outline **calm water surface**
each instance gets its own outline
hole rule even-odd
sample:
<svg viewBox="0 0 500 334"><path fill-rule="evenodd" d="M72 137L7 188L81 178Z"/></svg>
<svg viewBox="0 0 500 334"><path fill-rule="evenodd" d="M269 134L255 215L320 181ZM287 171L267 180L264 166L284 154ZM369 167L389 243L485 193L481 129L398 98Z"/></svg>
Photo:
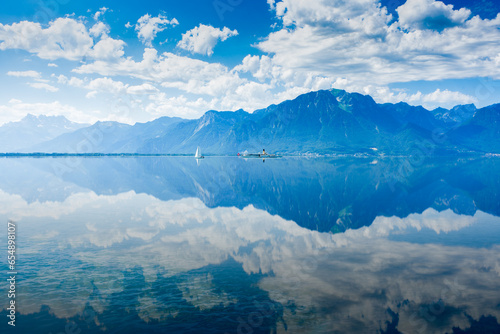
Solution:
<svg viewBox="0 0 500 334"><path fill-rule="evenodd" d="M208 157L198 162L189 157L151 157L121 158L102 157L98 158L0 158L0 235L3 252L0 268L3 283L0 288L1 329L19 333L409 333L500 333L500 158L434 161L416 165L405 159L384 159L380 160L317 158L246 159L227 157ZM11 219L17 226L16 328L7 325L7 223Z"/></svg>

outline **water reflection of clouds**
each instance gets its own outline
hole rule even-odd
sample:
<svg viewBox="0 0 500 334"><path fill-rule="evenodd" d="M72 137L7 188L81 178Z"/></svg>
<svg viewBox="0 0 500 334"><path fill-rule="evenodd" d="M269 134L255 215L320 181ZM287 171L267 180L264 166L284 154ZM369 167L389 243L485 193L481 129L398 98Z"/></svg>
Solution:
<svg viewBox="0 0 500 334"><path fill-rule="evenodd" d="M21 221L25 238L34 241L25 246L26 255L32 250L46 252L49 245L55 249L72 249L71 257L78 267L60 267L57 276L53 276L54 268L40 269L36 275L22 283L28 294L23 301L23 312L37 312L42 304L48 304L57 317L69 317L83 311L94 286L99 290L100 298L89 301L96 311L101 311L108 307L107 297L123 289L123 270L141 267L145 282L154 282L160 277L169 277L211 265L217 265L231 258L237 261L248 274L257 273L270 274L260 280L259 287L269 292L270 298L284 305L284 319L290 332L356 331L357 327L375 331L385 326L383 321L392 321L388 308L398 314L400 331L417 332L423 328L437 332L451 332L453 326L467 327L466 314L478 319L485 313L500 318L498 307L500 286L500 247L496 245L487 249L392 241L388 236L409 229L430 229L438 233L446 233L479 224L486 219L500 222L500 218L478 212L473 216L461 216L450 211L438 212L432 209L403 218L378 217L371 226L334 235L304 229L294 223L249 206L241 210L236 208L208 208L199 199L191 198L164 202L148 195L129 192L113 196L97 195L91 192L71 195L64 202L28 203L18 196L0 192L0 200L8 204L0 209L0 216ZM222 292L214 293L214 282L207 273L176 283L185 301L203 310L221 304L226 305L233 300ZM153 295L140 296L137 312L144 319L161 319L161 309L154 304L160 303ZM51 243L39 244L41 238ZM429 315L421 314L427 306Z"/></svg>
<svg viewBox="0 0 500 334"><path fill-rule="evenodd" d="M474 216L460 215L454 213L450 210L439 212L433 209L428 209L420 214L411 214L404 218L394 217L384 217L378 216L370 226L361 228L356 230L348 230L342 235L341 239L355 238L358 237L364 238L385 237L406 229L413 228L419 231L426 228L432 230L436 233L447 233L453 231L457 231L476 223L482 218L489 216L481 212L475 214Z"/></svg>

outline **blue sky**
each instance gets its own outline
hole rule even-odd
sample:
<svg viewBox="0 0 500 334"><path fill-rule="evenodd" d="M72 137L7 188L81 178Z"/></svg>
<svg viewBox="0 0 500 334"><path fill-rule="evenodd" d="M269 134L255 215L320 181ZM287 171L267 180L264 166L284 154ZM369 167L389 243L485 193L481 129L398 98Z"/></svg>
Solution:
<svg viewBox="0 0 500 334"><path fill-rule="evenodd" d="M21 119L27 114L63 115L73 121L92 123L98 120L111 120L131 123L148 121L163 116L198 118L207 110L255 110L314 90L334 88L371 95L379 103L403 101L432 109L439 106L449 108L459 104L473 103L480 107L500 102L500 4L494 1L436 0L315 0L266 0L112 1L38 0L22 1L3 1L0 21L0 124Z"/></svg>

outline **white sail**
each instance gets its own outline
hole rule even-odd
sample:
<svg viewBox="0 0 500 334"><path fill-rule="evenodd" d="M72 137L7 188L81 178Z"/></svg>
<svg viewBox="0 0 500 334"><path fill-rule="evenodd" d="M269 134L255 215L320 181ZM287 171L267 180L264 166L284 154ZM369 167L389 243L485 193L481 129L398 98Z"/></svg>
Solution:
<svg viewBox="0 0 500 334"><path fill-rule="evenodd" d="M200 158L201 156L201 151L199 147L198 146L195 154L196 159L197 158Z"/></svg>

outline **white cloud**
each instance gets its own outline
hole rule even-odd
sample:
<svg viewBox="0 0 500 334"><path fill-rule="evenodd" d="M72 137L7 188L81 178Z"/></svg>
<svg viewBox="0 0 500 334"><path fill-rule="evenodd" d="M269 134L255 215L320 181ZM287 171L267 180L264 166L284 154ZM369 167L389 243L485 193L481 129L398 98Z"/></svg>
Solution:
<svg viewBox="0 0 500 334"><path fill-rule="evenodd" d="M285 0L275 4L277 17L281 19L284 25L291 27L296 25L297 27L308 26L322 26L331 32L346 32L361 28L360 22L365 26L361 29L366 29L369 34L369 29L378 28L373 21L382 19L383 23L392 18L385 11L380 9L378 1L370 0L357 0L345 1L341 0L321 1L293 0ZM379 32L377 31L372 31L371 34Z"/></svg>
<svg viewBox="0 0 500 334"><path fill-rule="evenodd" d="M463 104L478 103L478 99L475 97L455 91L437 89L433 92L426 94L424 94L419 91L415 93L411 94L405 91L392 90L387 87L377 86L354 87L347 84L340 88L347 88L348 90L355 91L372 96L378 103L397 103L402 101L415 106L422 106L430 110L432 110L438 107L448 108L449 109L459 104Z"/></svg>
<svg viewBox="0 0 500 334"><path fill-rule="evenodd" d="M68 85L75 87L83 87L85 82L85 81L79 78L73 77L72 77L67 81Z"/></svg>
<svg viewBox="0 0 500 334"><path fill-rule="evenodd" d="M85 83L85 81L79 78L73 77L69 78L64 75L58 75L60 76L52 75L52 77L56 78L58 83L68 85L74 87L83 87Z"/></svg>
<svg viewBox="0 0 500 334"><path fill-rule="evenodd" d="M99 20L100 16L104 15L109 9L110 8L102 7L99 9L100 10L96 12L93 17L95 21Z"/></svg>
<svg viewBox="0 0 500 334"><path fill-rule="evenodd" d="M157 88L150 84L146 83L131 86L121 81L117 81L107 77L97 78L89 81L86 77L84 80L74 77L69 78L63 75L55 76L53 77L57 78L57 82L63 84L74 87L82 88L91 91L86 94L86 98L93 98L99 94L103 93L107 93L115 95L128 94L136 95L149 94L153 94L159 92Z"/></svg>
<svg viewBox="0 0 500 334"><path fill-rule="evenodd" d="M36 71L31 70L29 71L8 71L7 74L8 76L21 77L37 78L41 78L41 73Z"/></svg>
<svg viewBox="0 0 500 334"><path fill-rule="evenodd" d="M281 86L286 89L291 89L304 88L304 92L312 90L328 89L333 87L333 83L336 79L311 72L305 71L299 71L297 72L276 64L273 58L266 56L252 56L248 55L243 59L242 64L236 66L232 71L239 72L246 72L251 73L252 76L263 83L269 82L271 87Z"/></svg>
<svg viewBox="0 0 500 334"><path fill-rule="evenodd" d="M400 24L408 28L419 29L430 29L440 31L445 29L463 24L468 17L471 15L471 11L465 8L454 10L452 5L445 5L442 1L428 0L407 0L404 4L396 9L398 13Z"/></svg>
<svg viewBox="0 0 500 334"><path fill-rule="evenodd" d="M95 37L100 37L101 35L105 35L109 34L110 30L110 27L107 25L101 22L99 22L95 24L89 31L90 34Z"/></svg>
<svg viewBox="0 0 500 334"><path fill-rule="evenodd" d="M58 83L67 84L68 80L68 78L64 75L60 75L58 76L54 74L52 74L52 77L57 79L57 81Z"/></svg>
<svg viewBox="0 0 500 334"><path fill-rule="evenodd" d="M293 98L302 93L317 89L326 89L331 87L333 81L325 77L296 73L284 69L273 64L270 57L246 57L244 63L232 70L221 64L207 62L166 52L159 56L155 49L147 48L144 52L142 61L137 62L129 58L122 58L118 61L108 61L100 60L89 64L85 64L74 70L77 74L98 74L109 77L118 76L127 76L158 84L167 89L175 89L196 95L189 100L182 96L178 99L166 98L160 94L145 108L149 114L154 115L184 116L188 118L200 117L206 110L212 109L223 110L232 110L243 109L251 111L265 107L272 103L279 103L285 98ZM254 77L260 78L258 82L240 77L239 72L253 72ZM271 91L277 87L285 90L276 94ZM179 104L182 99L182 103L195 101L188 106ZM212 97L207 99L198 95L206 95Z"/></svg>
<svg viewBox="0 0 500 334"><path fill-rule="evenodd" d="M156 117L167 115L192 119L201 117L208 110L231 110L244 109L250 111L266 107L273 102L280 102L279 97L274 96L269 90L269 85L254 82L250 82L235 84L231 84L231 79L227 78L221 78L220 81L215 80L207 86L202 88L208 91L212 91L213 95L195 98L182 95L176 96L169 96L164 92L159 92L150 96L151 103L147 105L145 109L148 113ZM219 89L221 94L216 94Z"/></svg>
<svg viewBox="0 0 500 334"><path fill-rule="evenodd" d="M217 108L217 99L206 100L202 98L199 98L195 100L189 99L183 95L171 96L169 98L165 92L159 92L150 96L150 103L145 107L145 111L156 118L167 115L171 117L179 117L189 119L195 119L200 117L205 111L215 109Z"/></svg>
<svg viewBox="0 0 500 334"><path fill-rule="evenodd" d="M464 9L458 11L437 1L419 1L423 9L409 17L408 9L413 1L399 8L402 15L402 21L393 22L391 14L375 0L331 1L322 1L284 0L276 4L276 17L282 21L284 28L272 33L256 46L261 50L271 55L273 68L277 66L297 77L299 72L332 78L333 82L339 78L346 78L360 85L379 85L384 86L390 83L423 80L457 79L484 76L500 78L500 69L494 62L500 51L500 16L492 20L482 20L479 16L467 20L470 11ZM438 14L447 19L439 26L433 20ZM412 23L412 29L406 30L403 26ZM426 21L427 27L436 29L420 29Z"/></svg>
<svg viewBox="0 0 500 334"><path fill-rule="evenodd" d="M236 75L229 72L228 68L218 63L210 63L199 60L181 56L166 52L159 56L155 49L147 48L144 52L142 61L137 62L129 58L122 58L117 62L99 61L89 64L83 65L73 71L77 73L84 74L96 73L106 76L128 76L149 81L161 83L164 87L177 88L192 93L210 94L213 95L220 93L220 89L216 87L216 81L225 80L224 84L231 84L227 89L231 89L235 82L244 82Z"/></svg>
<svg viewBox="0 0 500 334"><path fill-rule="evenodd" d="M50 67L54 67L57 68L58 66L58 65L54 63L50 63L46 66Z"/></svg>
<svg viewBox="0 0 500 334"><path fill-rule="evenodd" d="M451 108L459 104L465 104L476 103L479 101L475 97L458 92L455 91L443 90L438 89L432 93L426 94L422 96L423 106L428 108L433 109L439 106Z"/></svg>
<svg viewBox="0 0 500 334"><path fill-rule="evenodd" d="M268 56L255 56L247 55L243 60L241 65L237 65L234 69L236 71L246 72L250 72L255 78L262 82L266 80L266 79L277 78L281 69L274 65L271 58Z"/></svg>
<svg viewBox="0 0 500 334"><path fill-rule="evenodd" d="M28 85L34 88L39 89L43 89L49 92L56 92L59 90L58 88L46 83L38 82L34 82L36 83L28 83Z"/></svg>
<svg viewBox="0 0 500 334"><path fill-rule="evenodd" d="M152 17L148 14L147 14L139 18L135 27L139 38L144 45L152 47L152 42L156 37L157 33L163 31L169 26L175 26L180 23L174 17L171 21L165 15L159 15L156 17Z"/></svg>
<svg viewBox="0 0 500 334"><path fill-rule="evenodd" d="M221 98L221 105L223 110L245 108L252 111L256 109L267 107L270 103L270 101L277 101L270 91L270 85L254 82L249 82L238 85L234 91L235 92L230 92Z"/></svg>
<svg viewBox="0 0 500 334"><path fill-rule="evenodd" d="M109 78L105 77L103 78L98 78L90 81L88 85L84 88L94 91L101 92L105 92L113 94L120 94L125 93L128 86L120 81L115 81Z"/></svg>
<svg viewBox="0 0 500 334"><path fill-rule="evenodd" d="M50 22L48 28L42 28L39 23L24 21L10 25L4 25L0 24L0 50L13 49L22 49L34 54L43 59L55 60L56 59L80 60L87 56L97 59L103 59L118 58L124 55L123 47L127 44L124 41L111 38L108 35L110 28L105 24L101 22L96 23L89 31L82 22L67 17L65 18L59 18Z"/></svg>
<svg viewBox="0 0 500 334"><path fill-rule="evenodd" d="M96 97L98 94L98 92L96 91L91 91L89 92L85 95L87 99L91 99Z"/></svg>
<svg viewBox="0 0 500 334"><path fill-rule="evenodd" d="M73 19L69 18L59 18L50 22L48 28L43 29L39 23L23 21L9 25L0 24L0 50L13 49L22 49L35 54L40 58L52 60L60 58L71 60L77 60L82 58L93 45L93 40L90 36L84 24Z"/></svg>
<svg viewBox="0 0 500 334"><path fill-rule="evenodd" d="M143 84L134 86L127 87L127 93L129 94L140 95L147 94L151 94L155 93L159 91L157 88L150 84L146 83Z"/></svg>
<svg viewBox="0 0 500 334"><path fill-rule="evenodd" d="M105 36L101 40L94 45L91 51L89 51L89 55L95 59L116 59L121 57L125 54L123 49L126 44L124 41L115 39Z"/></svg>
<svg viewBox="0 0 500 334"><path fill-rule="evenodd" d="M188 31L182 35L182 40L176 46L191 52L210 56L213 54L213 50L218 41L224 41L230 37L239 35L238 34L237 30L231 30L225 26L222 30L208 25L201 24L198 26Z"/></svg>

